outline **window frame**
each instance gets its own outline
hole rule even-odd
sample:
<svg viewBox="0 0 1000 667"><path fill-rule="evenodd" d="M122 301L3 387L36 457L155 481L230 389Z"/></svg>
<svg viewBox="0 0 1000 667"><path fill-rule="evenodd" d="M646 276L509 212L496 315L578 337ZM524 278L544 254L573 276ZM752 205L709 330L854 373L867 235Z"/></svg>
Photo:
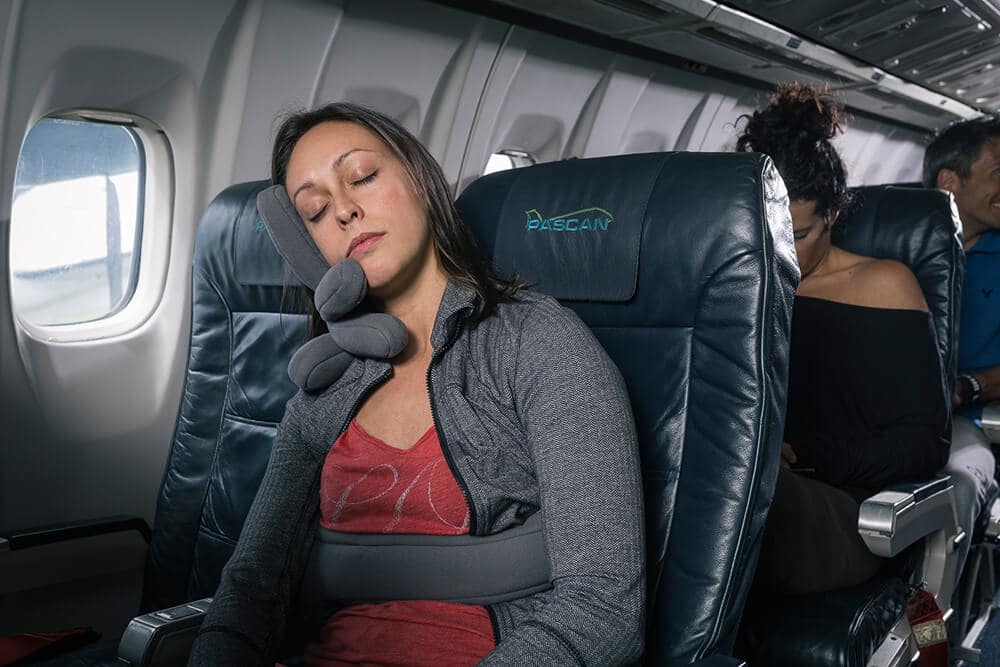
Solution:
<svg viewBox="0 0 1000 667"><path fill-rule="evenodd" d="M134 278L135 286L130 298L123 306L101 318L80 323L46 325L36 324L21 316L11 293L11 310L20 329L31 338L50 343L67 343L97 340L121 336L141 327L154 313L163 296L169 263L174 191L173 159L169 144L163 131L149 120L127 113L89 109L78 109L47 114L34 120L26 130L24 137L42 120L51 118L119 125L132 132L143 159L140 168L140 209L137 213L137 230L138 270ZM8 278L13 288L14 274L10 256L16 249L8 246ZM21 157L23 146L18 152L18 163Z"/></svg>

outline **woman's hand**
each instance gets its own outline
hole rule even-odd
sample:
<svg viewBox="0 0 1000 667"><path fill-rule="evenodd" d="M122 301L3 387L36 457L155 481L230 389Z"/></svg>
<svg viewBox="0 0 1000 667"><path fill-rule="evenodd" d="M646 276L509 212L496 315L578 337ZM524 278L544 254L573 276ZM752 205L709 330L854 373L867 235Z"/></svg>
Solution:
<svg viewBox="0 0 1000 667"><path fill-rule="evenodd" d="M783 468L790 470L792 465L796 464L798 460L796 455L791 445L787 442L783 441L782 443L781 452L782 462L781 464Z"/></svg>

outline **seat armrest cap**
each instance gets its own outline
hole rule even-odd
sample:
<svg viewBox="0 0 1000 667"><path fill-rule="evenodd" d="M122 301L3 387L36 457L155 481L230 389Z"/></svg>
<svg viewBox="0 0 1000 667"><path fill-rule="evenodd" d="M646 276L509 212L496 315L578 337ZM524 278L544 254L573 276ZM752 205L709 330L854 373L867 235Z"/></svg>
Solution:
<svg viewBox="0 0 1000 667"><path fill-rule="evenodd" d="M178 606L156 611L136 617L128 625L119 643L118 656L120 663L137 667L166 667L172 665L184 665L198 630L211 603L213 598L205 598Z"/></svg>
<svg viewBox="0 0 1000 667"><path fill-rule="evenodd" d="M914 496L914 501L919 502L930 496L951 486L951 479L950 475L944 474L940 474L926 481L896 484L889 487L883 491L893 491L903 493L908 493Z"/></svg>
<svg viewBox="0 0 1000 667"><path fill-rule="evenodd" d="M960 533L954 502L954 490L947 475L922 483L901 485L882 491L867 499L861 504L858 520L858 532L872 553L887 558L895 556L917 541L938 531L942 531L951 538Z"/></svg>

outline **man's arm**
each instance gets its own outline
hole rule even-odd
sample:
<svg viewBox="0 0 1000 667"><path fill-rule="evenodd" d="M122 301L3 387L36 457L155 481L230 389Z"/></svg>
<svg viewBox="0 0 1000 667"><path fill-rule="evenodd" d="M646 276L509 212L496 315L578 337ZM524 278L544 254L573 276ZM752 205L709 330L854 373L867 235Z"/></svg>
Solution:
<svg viewBox="0 0 1000 667"><path fill-rule="evenodd" d="M955 407L972 403L975 388L967 376L972 378L980 385L980 393L976 402L985 403L1000 400L1000 366L993 367L960 373L956 382L953 403Z"/></svg>

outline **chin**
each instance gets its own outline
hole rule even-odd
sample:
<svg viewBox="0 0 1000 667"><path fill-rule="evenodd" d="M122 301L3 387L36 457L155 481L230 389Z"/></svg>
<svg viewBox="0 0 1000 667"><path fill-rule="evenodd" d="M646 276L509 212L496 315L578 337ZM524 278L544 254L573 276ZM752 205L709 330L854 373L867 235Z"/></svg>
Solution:
<svg viewBox="0 0 1000 667"><path fill-rule="evenodd" d="M379 262L370 257L364 256L356 259L363 269L369 288L369 292L376 296L379 296L378 292L384 289L391 281L394 274Z"/></svg>

